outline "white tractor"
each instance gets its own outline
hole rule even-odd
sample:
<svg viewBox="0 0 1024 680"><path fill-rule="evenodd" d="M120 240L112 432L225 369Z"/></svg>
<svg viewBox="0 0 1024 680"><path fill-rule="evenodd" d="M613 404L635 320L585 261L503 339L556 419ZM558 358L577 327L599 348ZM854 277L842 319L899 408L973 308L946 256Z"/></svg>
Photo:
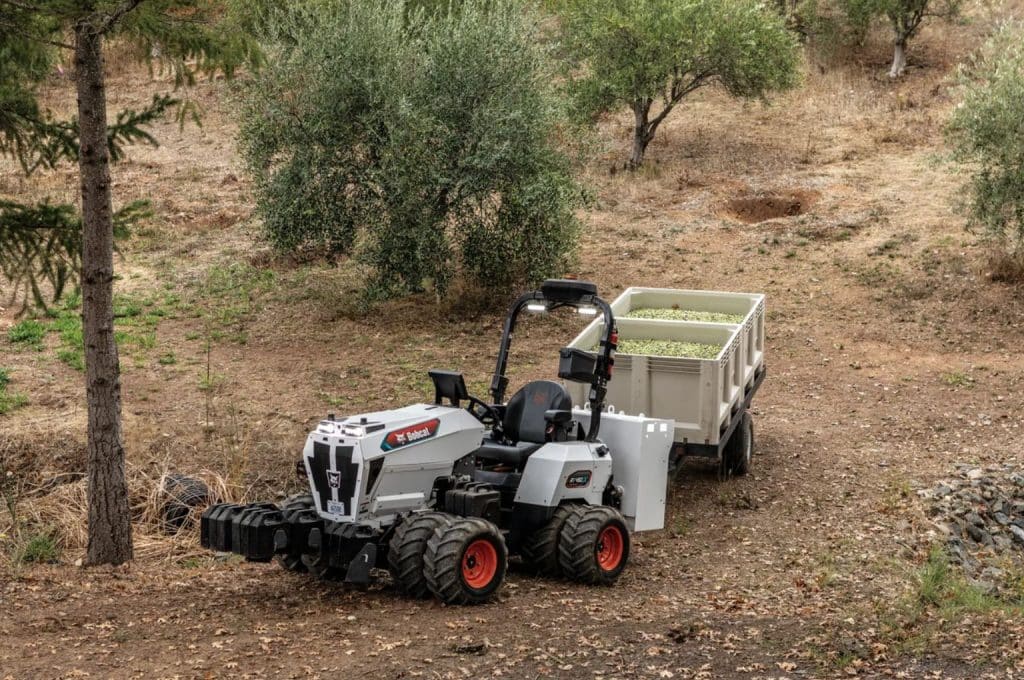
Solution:
<svg viewBox="0 0 1024 680"><path fill-rule="evenodd" d="M590 282L550 279L538 290L524 294L511 306L504 328L488 402L469 395L461 373L429 370L436 393L432 403L321 421L307 439L301 460L310 492L281 503L215 504L202 515L202 544L209 549L237 553L255 562L275 559L288 569L361 584L369 582L373 568L389 568L397 589L412 597L434 596L448 604L475 604L491 600L502 586L510 554L534 571L593 584L613 584L629 562L631 530L656 529L663 525L666 475L674 422L605 412L606 387L612 376L617 336L612 310ZM523 310L548 312L567 307L587 315L603 314L603 333L595 352L570 347L560 350L558 377L590 386L586 404L575 408L568 390L560 383L542 379L525 384L506 402L506 368L517 319Z"/></svg>

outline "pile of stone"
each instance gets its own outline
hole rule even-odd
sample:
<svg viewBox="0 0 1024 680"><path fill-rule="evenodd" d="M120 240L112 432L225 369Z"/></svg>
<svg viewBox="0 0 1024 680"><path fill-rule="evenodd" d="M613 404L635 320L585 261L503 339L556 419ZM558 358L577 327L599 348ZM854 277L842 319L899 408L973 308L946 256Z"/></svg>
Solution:
<svg viewBox="0 0 1024 680"><path fill-rule="evenodd" d="M1011 575L1006 572L1024 569L1024 468L1017 465L1000 465L981 467L961 464L956 466L955 476L919 493L926 501L929 513L938 528L946 536L948 553L952 561L962 566L967 577L979 585L996 591Z"/></svg>

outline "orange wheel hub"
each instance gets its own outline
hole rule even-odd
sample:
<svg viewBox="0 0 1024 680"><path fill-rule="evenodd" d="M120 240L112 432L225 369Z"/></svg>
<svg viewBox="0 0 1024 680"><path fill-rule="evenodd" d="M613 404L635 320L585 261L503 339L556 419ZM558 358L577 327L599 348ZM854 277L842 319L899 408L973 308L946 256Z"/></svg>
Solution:
<svg viewBox="0 0 1024 680"><path fill-rule="evenodd" d="M619 567L624 555L624 538L620 529L615 526L609 526L602 530L599 536L596 553L599 566L605 571L613 571Z"/></svg>
<svg viewBox="0 0 1024 680"><path fill-rule="evenodd" d="M486 587L493 581L498 569L498 553L494 546L488 539L478 539L470 544L463 555L462 564L462 577L466 584L473 589L481 589Z"/></svg>

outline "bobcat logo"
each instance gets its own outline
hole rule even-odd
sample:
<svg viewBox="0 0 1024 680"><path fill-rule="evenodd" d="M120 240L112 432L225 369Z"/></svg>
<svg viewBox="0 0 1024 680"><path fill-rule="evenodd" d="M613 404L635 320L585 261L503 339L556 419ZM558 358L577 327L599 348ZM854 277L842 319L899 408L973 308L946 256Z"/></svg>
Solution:
<svg viewBox="0 0 1024 680"><path fill-rule="evenodd" d="M535 405L541 406L547 404L549 400L548 393L545 391L541 392L537 392L532 396L532 400Z"/></svg>
<svg viewBox="0 0 1024 680"><path fill-rule="evenodd" d="M341 471L328 471L328 483L331 488L336 489L340 488L341 484Z"/></svg>

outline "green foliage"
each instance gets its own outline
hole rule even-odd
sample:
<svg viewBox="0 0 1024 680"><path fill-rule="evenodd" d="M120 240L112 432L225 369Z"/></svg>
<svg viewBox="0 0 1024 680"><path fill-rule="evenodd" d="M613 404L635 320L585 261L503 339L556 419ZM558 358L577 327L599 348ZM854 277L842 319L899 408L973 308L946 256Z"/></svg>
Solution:
<svg viewBox="0 0 1024 680"><path fill-rule="evenodd" d="M7 336L12 342L28 345L41 350L46 333L55 333L58 341L56 358L79 372L85 370L84 341L81 314L81 296L76 292L65 297L58 306L51 307L42 319L24 319L10 328ZM143 356L157 345L156 330L159 323L174 312L180 301L172 297L163 299L162 304L155 298L146 298L116 293L114 300L115 337L118 344L137 351Z"/></svg>
<svg viewBox="0 0 1024 680"><path fill-rule="evenodd" d="M9 369L0 367L0 415L5 414L28 403L28 399L24 395L16 393L8 393L7 389L11 381Z"/></svg>
<svg viewBox="0 0 1024 680"><path fill-rule="evenodd" d="M26 344L38 349L42 349L42 341L47 331L46 326L37 320L33 319L24 319L11 327L8 331L8 338L11 342Z"/></svg>
<svg viewBox="0 0 1024 680"><path fill-rule="evenodd" d="M955 110L947 126L947 137L952 147L954 160L970 168L971 177L965 188L970 225L1019 264L1024 264L1024 118L1021 107L1024 95L1024 24L1012 23L1004 26L960 72L963 100Z"/></svg>
<svg viewBox="0 0 1024 680"><path fill-rule="evenodd" d="M764 5L743 0L568 0L563 7L567 45L576 76L571 85L578 113L589 118L627 104L638 117L634 143L641 147L630 163L635 167L642 159L642 152L662 121L683 98L700 87L718 83L734 96L746 98L765 98L770 92L792 88L798 81L799 49L794 35L786 29L784 18ZM653 102L661 100L661 112L649 119Z"/></svg>
<svg viewBox="0 0 1024 680"><path fill-rule="evenodd" d="M840 11L844 18L847 35L858 44L862 42L876 19L883 19L887 21L892 32L894 45L894 55L893 64L889 75L894 78L902 75L906 64L905 49L909 41L917 34L925 19L930 17L951 20L959 16L963 0L837 0Z"/></svg>
<svg viewBox="0 0 1024 680"><path fill-rule="evenodd" d="M22 539L16 550L16 562L23 564L52 564L59 561L61 554L60 546L55 536L50 532L43 531L34 533Z"/></svg>
<svg viewBox="0 0 1024 680"><path fill-rule="evenodd" d="M430 288L443 296L457 277L486 288L506 288L563 271L579 230L574 211L583 197L571 174L568 158L555 147L560 121L550 56L538 40L537 16L512 1L465 0L455 12L424 12L402 2L371 1L294 7L274 20L270 33L275 52L266 69L246 91L240 142L256 183L257 207L271 241L282 250L355 255L372 270L366 289L367 296L384 297Z"/></svg>
<svg viewBox="0 0 1024 680"><path fill-rule="evenodd" d="M946 618L956 618L966 613L986 612L1000 610L1019 616L1024 610L1024 591L1006 592L1000 595L992 594L970 582L952 565L946 553L940 546L932 547L926 562L917 572L917 605L937 608Z"/></svg>
<svg viewBox="0 0 1024 680"><path fill-rule="evenodd" d="M11 283L11 301L21 293L27 305L30 300L44 308L48 299L55 301L62 296L67 285L76 276L80 258L80 219L72 205L54 205L44 202L31 207L0 200L0 274ZM43 284L49 284L49 293L43 293Z"/></svg>

